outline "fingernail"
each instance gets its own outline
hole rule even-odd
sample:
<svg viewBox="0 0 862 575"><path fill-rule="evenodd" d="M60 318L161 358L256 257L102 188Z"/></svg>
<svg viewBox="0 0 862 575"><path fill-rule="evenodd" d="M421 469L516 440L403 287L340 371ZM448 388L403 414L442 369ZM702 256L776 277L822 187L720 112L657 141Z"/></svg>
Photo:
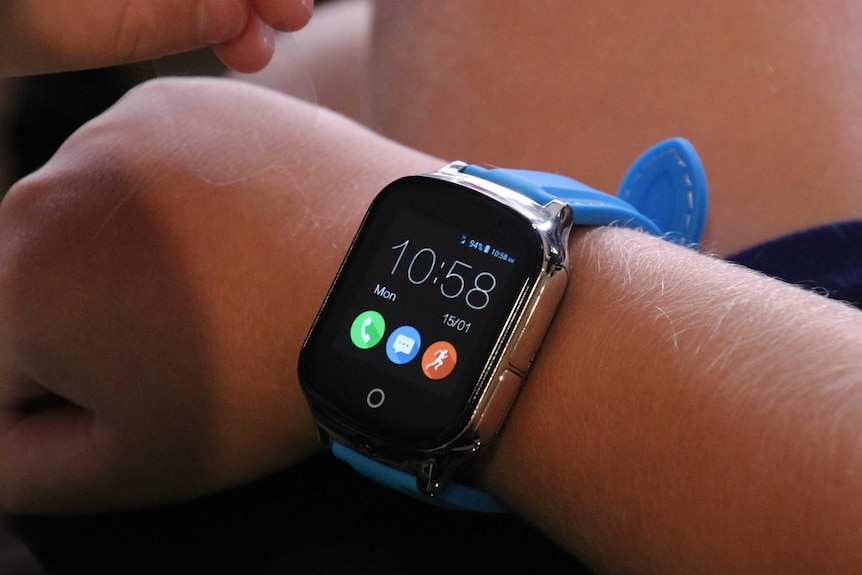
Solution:
<svg viewBox="0 0 862 575"><path fill-rule="evenodd" d="M274 50L275 44L275 32L274 28L262 22L261 21L262 26L260 32L260 37L262 44L269 49Z"/></svg>
<svg viewBox="0 0 862 575"><path fill-rule="evenodd" d="M313 13L314 5L314 0L300 0L301 5L307 16L310 18Z"/></svg>

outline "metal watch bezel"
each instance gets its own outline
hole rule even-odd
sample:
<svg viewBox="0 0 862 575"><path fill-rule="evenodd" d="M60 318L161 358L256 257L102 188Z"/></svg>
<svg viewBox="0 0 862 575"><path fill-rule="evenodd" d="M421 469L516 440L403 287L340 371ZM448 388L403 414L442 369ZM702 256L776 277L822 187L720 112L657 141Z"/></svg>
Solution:
<svg viewBox="0 0 862 575"><path fill-rule="evenodd" d="M433 495L444 489L456 471L474 459L480 450L490 442L501 426L515 400L535 354L553 317L566 286L568 277L568 239L572 224L572 209L566 202L554 200L542 205L507 187L460 172L467 165L462 162L454 162L438 170L421 176L445 181L476 191L515 211L529 222L539 236L542 252L541 267L534 282L525 291L505 322L506 327L499 339L477 385L478 397L474 394L475 407L460 432L444 444L431 448L415 448L395 442L372 440L319 409L315 409L321 441L326 445L336 440L365 455L416 476L419 491Z"/></svg>

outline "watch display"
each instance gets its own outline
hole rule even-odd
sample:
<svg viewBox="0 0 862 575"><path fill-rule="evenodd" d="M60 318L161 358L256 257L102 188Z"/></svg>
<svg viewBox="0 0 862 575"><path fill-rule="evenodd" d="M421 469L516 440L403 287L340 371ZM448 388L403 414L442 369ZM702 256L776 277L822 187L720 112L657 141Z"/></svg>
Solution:
<svg viewBox="0 0 862 575"><path fill-rule="evenodd" d="M300 381L318 413L331 413L344 433L355 433L387 442L432 447L444 444L467 424L487 376L499 360L499 347L506 339L542 267L541 237L523 216L485 196L446 181L413 176L392 183L373 202L310 333L300 359Z"/></svg>

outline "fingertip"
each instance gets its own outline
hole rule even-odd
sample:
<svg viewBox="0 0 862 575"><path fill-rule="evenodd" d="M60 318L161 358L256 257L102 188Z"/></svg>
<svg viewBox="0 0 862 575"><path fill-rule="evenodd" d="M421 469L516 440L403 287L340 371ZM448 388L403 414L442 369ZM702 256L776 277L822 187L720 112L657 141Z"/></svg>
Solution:
<svg viewBox="0 0 862 575"><path fill-rule="evenodd" d="M252 0L252 7L262 20L277 30L292 32L303 28L309 21L312 16L314 7L314 0Z"/></svg>
<svg viewBox="0 0 862 575"><path fill-rule="evenodd" d="M273 28L256 15L252 14L249 19L247 26L241 35L231 41L215 45L213 49L215 53L226 66L239 73L253 73L261 70L269 63L273 56L275 49L275 33Z"/></svg>

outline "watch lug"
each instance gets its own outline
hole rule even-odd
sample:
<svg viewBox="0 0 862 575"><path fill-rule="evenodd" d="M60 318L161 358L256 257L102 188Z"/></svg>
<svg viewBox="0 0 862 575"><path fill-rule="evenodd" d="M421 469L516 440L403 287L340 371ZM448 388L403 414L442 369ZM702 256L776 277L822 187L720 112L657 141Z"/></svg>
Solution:
<svg viewBox="0 0 862 575"><path fill-rule="evenodd" d="M463 169L467 166L467 163L462 161L454 161L435 171L437 173L442 173L452 175L460 174Z"/></svg>
<svg viewBox="0 0 862 575"><path fill-rule="evenodd" d="M548 263L549 273L555 273L560 269L566 269L568 265L568 247L569 237L573 224L573 212L571 207L566 203L559 200L553 200L546 205L549 221L554 222L546 234Z"/></svg>
<svg viewBox="0 0 862 575"><path fill-rule="evenodd" d="M326 448L329 448L331 445L331 437L329 433L322 427L318 425L317 430L318 440L320 444Z"/></svg>
<svg viewBox="0 0 862 575"><path fill-rule="evenodd" d="M438 472L438 466L432 461L426 461L419 464L419 468L416 475L417 485L417 489L421 492L433 496L439 493L442 489L444 485Z"/></svg>
<svg viewBox="0 0 862 575"><path fill-rule="evenodd" d="M440 458L415 461L410 465L416 477L417 490L430 496L435 496L444 490L458 470L471 459L477 450L478 444L474 444L470 448L453 451Z"/></svg>

